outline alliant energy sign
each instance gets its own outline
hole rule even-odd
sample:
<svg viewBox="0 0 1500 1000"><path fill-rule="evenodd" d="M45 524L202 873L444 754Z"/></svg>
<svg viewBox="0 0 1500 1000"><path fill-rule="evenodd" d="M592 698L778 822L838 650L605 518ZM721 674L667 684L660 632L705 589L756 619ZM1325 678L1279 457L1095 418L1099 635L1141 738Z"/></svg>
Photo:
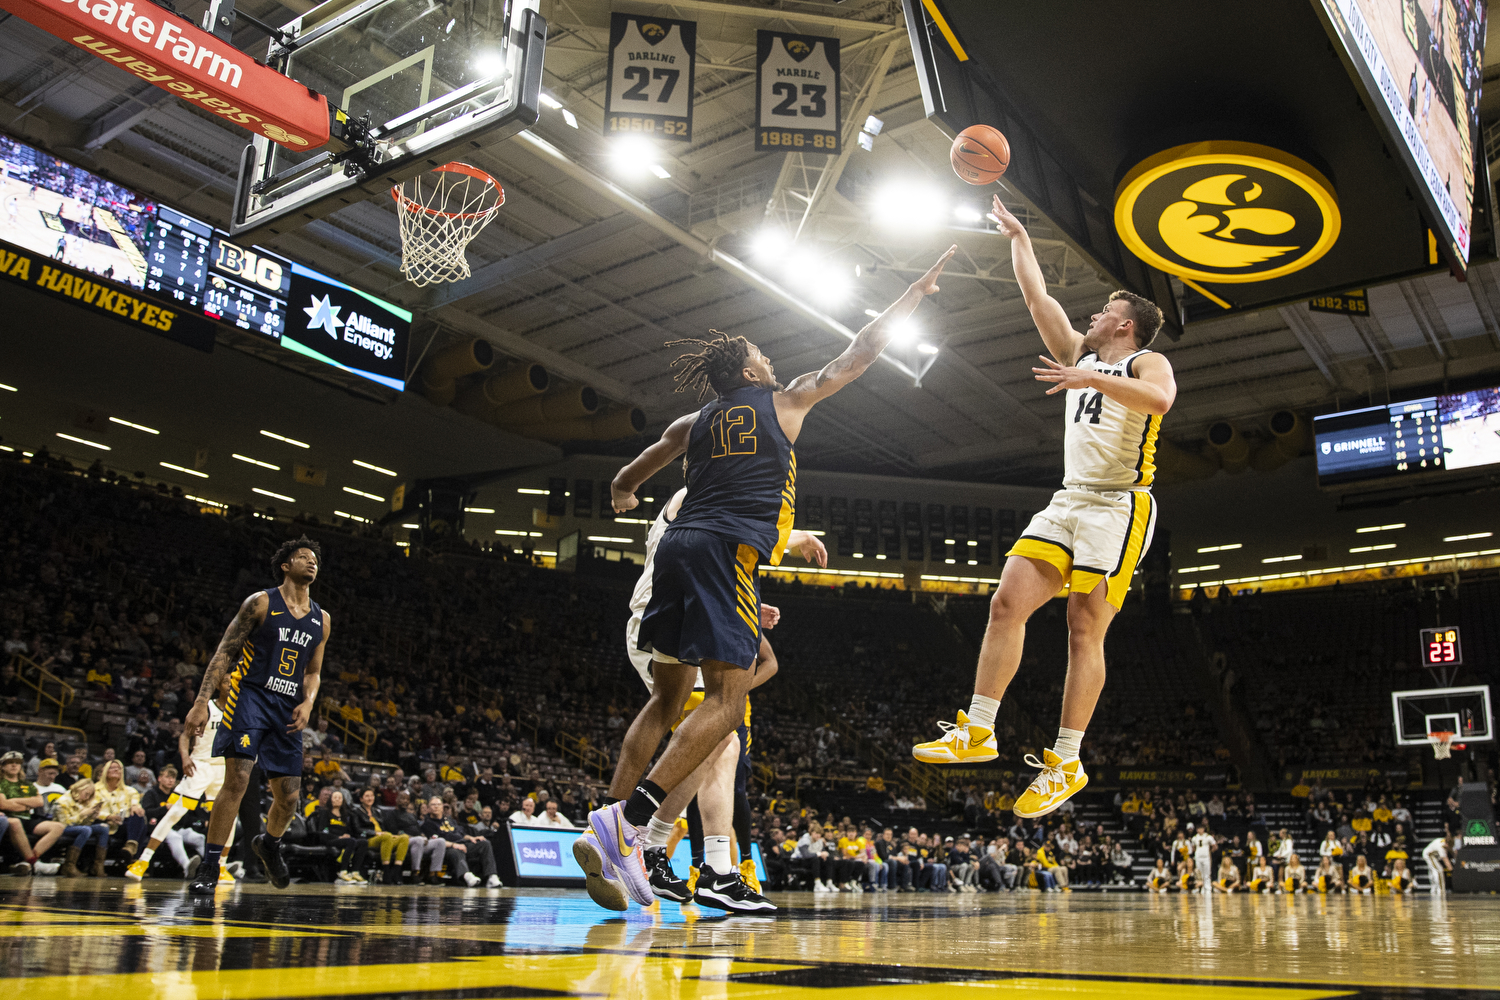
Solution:
<svg viewBox="0 0 1500 1000"><path fill-rule="evenodd" d="M269 68L184 19L145 0L124 0L0 0L0 8L173 94L292 150L310 150L324 145L330 137L327 104L325 97Z"/></svg>

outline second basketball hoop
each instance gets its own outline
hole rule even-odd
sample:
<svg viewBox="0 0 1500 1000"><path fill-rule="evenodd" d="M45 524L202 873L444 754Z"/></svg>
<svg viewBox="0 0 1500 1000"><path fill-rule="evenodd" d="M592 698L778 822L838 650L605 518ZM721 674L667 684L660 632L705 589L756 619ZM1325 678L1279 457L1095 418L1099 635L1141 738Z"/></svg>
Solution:
<svg viewBox="0 0 1500 1000"><path fill-rule="evenodd" d="M416 286L464 280L471 274L466 257L466 246L492 219L505 200L503 188L493 177L473 166L458 162L450 162L392 187L392 195L397 204L402 246L402 274Z"/></svg>

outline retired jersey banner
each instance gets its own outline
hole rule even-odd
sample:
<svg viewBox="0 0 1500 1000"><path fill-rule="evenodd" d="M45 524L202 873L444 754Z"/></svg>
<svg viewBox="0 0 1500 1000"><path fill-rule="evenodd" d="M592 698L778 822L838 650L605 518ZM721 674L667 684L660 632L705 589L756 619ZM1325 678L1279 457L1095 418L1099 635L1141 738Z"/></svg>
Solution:
<svg viewBox="0 0 1500 1000"><path fill-rule="evenodd" d="M682 142L691 142L695 59L696 23L634 14L614 13L611 20L604 126L604 134L640 133Z"/></svg>
<svg viewBox="0 0 1500 1000"><path fill-rule="evenodd" d="M292 150L311 150L326 144L330 135L327 101L323 96L269 68L183 18L148 1L119 0L0 0L0 8L206 111L223 117Z"/></svg>
<svg viewBox="0 0 1500 1000"><path fill-rule="evenodd" d="M841 129L839 40L835 38L792 34L770 30L759 30L757 50L756 115L755 149L759 151L808 151L834 154L840 151Z"/></svg>

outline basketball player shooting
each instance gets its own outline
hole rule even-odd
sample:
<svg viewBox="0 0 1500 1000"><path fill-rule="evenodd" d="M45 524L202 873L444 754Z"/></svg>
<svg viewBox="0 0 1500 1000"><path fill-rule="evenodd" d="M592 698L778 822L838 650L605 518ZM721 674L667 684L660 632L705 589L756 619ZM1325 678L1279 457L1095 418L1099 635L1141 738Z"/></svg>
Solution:
<svg viewBox="0 0 1500 1000"><path fill-rule="evenodd" d="M863 374L887 346L896 324L910 315L925 296L938 292L937 279L957 248L952 247L890 307L864 327L842 354L819 371L802 375L783 388L756 344L715 332L711 340L675 341L700 348L673 361L678 388L715 393L715 400L673 422L656 442L617 474L612 485L613 508L622 513L639 505L634 492L653 475L686 452L688 491L679 513L666 530L656 551L651 597L641 618L637 648L666 655L653 661L654 693L626 734L605 807L589 813L589 830L575 841L574 855L586 874L589 893L601 906L618 907L611 883L622 882L629 897L644 907L655 901L645 864L645 828L666 798L742 723L761 643L758 567L763 560L777 566L787 545L793 522L796 466L794 448L809 410ZM698 669L702 669L704 700L677 728L655 767L642 779L652 754L688 701Z"/></svg>
<svg viewBox="0 0 1500 1000"><path fill-rule="evenodd" d="M1028 617L1068 585L1069 656L1057 742L1039 760L1028 754L1024 761L1039 773L1013 807L1018 818L1047 816L1088 783L1080 758L1080 745L1105 681L1104 636L1129 589L1136 566L1151 543L1157 510L1150 492L1158 431L1177 394L1172 368L1163 356L1148 350L1163 321L1158 306L1126 290L1113 292L1082 335L1075 331L1061 305L1049 295L1027 232L996 196L991 217L1012 242L1013 269L1028 308L1051 357L1043 356L1034 377L1051 385L1046 394L1066 393L1063 486L1008 552L981 647L971 707L957 713L957 723L939 722L943 736L912 748L916 759L932 763L983 762L998 757L993 724L1001 699L1019 667Z"/></svg>
<svg viewBox="0 0 1500 1000"><path fill-rule="evenodd" d="M247 596L231 622L205 672L197 700L185 719L185 730L197 739L210 721L209 699L227 673L229 690L211 756L225 759L224 781L210 816L204 858L188 887L190 894L211 895L219 882L221 854L230 835L254 765L259 763L268 778L275 799L266 819L266 831L249 842L275 888L285 888L291 879L281 852L281 840L298 805L303 759L300 732L306 727L320 686L322 661L332 618L311 599L309 589L322 564L318 543L303 537L283 543L271 561L282 574L282 584Z"/></svg>

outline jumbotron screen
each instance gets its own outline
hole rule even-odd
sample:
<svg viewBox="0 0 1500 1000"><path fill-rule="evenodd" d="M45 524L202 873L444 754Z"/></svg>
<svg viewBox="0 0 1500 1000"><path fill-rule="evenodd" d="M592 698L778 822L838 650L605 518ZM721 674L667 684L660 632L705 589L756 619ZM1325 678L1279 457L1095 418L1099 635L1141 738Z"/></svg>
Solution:
<svg viewBox="0 0 1500 1000"><path fill-rule="evenodd" d="M1313 0L1324 9L1371 99L1367 102L1392 139L1392 148L1416 179L1436 231L1461 262L1466 263L1470 253L1470 230L1475 193L1475 144L1480 141L1479 117L1487 7L1481 0Z"/></svg>
<svg viewBox="0 0 1500 1000"><path fill-rule="evenodd" d="M1319 484L1325 486L1419 474L1449 472L1500 464L1500 388L1490 388L1442 395L1314 417L1313 425Z"/></svg>

